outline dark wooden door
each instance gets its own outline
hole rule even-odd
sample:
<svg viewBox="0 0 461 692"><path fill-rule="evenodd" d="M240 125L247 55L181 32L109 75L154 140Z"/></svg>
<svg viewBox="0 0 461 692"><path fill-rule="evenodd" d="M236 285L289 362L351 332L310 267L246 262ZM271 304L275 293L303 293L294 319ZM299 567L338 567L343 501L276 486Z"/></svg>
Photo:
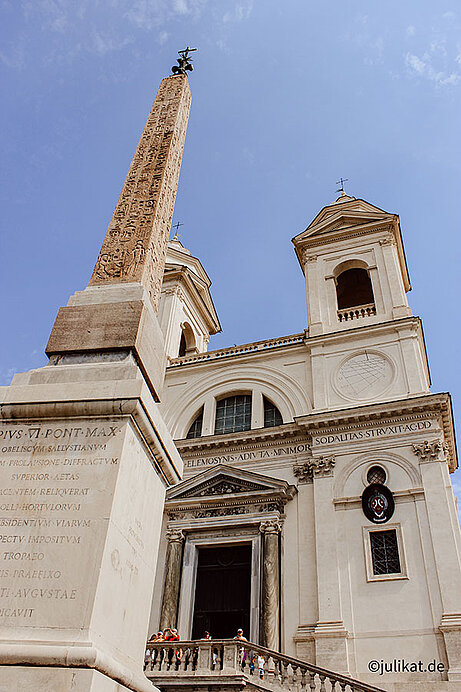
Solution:
<svg viewBox="0 0 461 692"><path fill-rule="evenodd" d="M243 629L244 635L248 637L250 621L251 545L238 545L199 549L192 635L192 639L198 639L204 636L204 632L208 630L213 638L231 638L235 636L239 627Z"/></svg>

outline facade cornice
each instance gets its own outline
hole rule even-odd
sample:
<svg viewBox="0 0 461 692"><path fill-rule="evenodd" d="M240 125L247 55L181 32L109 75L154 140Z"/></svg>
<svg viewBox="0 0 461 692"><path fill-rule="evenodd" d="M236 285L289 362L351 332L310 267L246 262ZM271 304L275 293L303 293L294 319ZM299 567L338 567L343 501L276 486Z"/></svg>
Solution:
<svg viewBox="0 0 461 692"><path fill-rule="evenodd" d="M308 346L319 344L323 344L327 341L332 341L339 340L344 341L349 333L366 335L377 331L390 333L405 327L416 328L422 333L422 326L421 317L412 315L407 317L371 324L367 324L331 332L310 336L306 333L305 344Z"/></svg>
<svg viewBox="0 0 461 692"><path fill-rule="evenodd" d="M199 438L189 439L175 440L175 444L181 455L194 454L200 451L209 450L225 447L230 451L234 448L239 449L243 444L248 451L255 447L261 448L265 445L272 447L285 444L288 438L291 444L299 443L306 444L306 436L296 423L288 423L280 426L265 428L252 429L247 431L223 435L210 435Z"/></svg>
<svg viewBox="0 0 461 692"><path fill-rule="evenodd" d="M295 423L305 430L308 437L319 432L323 435L336 434L353 430L368 422L382 426L421 420L431 414L439 417L444 436L444 441L448 444L449 457L448 462L450 471L453 472L458 466L456 444L450 394L445 393L423 395L395 401L378 403L350 409L327 411L300 416L295 418Z"/></svg>
<svg viewBox="0 0 461 692"><path fill-rule="evenodd" d="M288 445L294 448L298 446L303 447L298 453L312 457L311 444L313 435L337 435L359 429L366 423L375 428L421 421L429 415L439 416L445 442L448 446L449 456L448 462L450 471L456 470L458 463L450 395L446 393L420 395L419 396L351 408L316 412L296 417L294 423L289 423L273 428L262 428L226 435L211 435L193 439L175 440L176 447L184 460L194 458L200 454L222 454L225 448L225 454L240 453L243 447L246 453L267 448L283 448Z"/></svg>
<svg viewBox="0 0 461 692"><path fill-rule="evenodd" d="M318 235L313 234L297 240L296 245L303 249L313 248L350 238L359 237L372 233L381 232L391 232L393 219L389 218L390 219L380 220L347 226L331 227L326 226L324 230Z"/></svg>

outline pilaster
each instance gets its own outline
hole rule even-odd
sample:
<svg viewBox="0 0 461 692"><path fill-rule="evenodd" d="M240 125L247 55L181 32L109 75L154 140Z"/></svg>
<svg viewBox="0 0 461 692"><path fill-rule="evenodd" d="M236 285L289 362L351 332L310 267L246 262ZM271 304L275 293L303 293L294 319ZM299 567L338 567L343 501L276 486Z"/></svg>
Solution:
<svg viewBox="0 0 461 692"><path fill-rule="evenodd" d="M318 619L313 633L316 649L316 664L322 667L327 667L342 673L349 673L347 645L347 635L342 618L339 569L338 561L335 511L333 503L333 472L335 464L334 457L312 458L305 466L305 475L307 483L311 477L314 487L314 502L318 595Z"/></svg>
<svg viewBox="0 0 461 692"><path fill-rule="evenodd" d="M460 529L448 472L447 459L448 447L442 440L438 438L414 445L412 449L420 461L420 468L429 521L429 527L434 554L443 612L439 626L444 638L449 667L448 676L449 681L461 681L461 578Z"/></svg>

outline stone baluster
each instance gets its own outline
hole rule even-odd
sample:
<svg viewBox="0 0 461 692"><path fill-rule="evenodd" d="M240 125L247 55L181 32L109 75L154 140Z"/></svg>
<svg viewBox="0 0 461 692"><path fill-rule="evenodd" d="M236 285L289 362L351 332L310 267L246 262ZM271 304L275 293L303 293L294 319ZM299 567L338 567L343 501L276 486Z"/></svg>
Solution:
<svg viewBox="0 0 461 692"><path fill-rule="evenodd" d="M166 536L168 543L166 566L165 581L160 621L160 629L176 626L177 611L180 583L183 544L185 536L181 530L171 529L167 529Z"/></svg>
<svg viewBox="0 0 461 692"><path fill-rule="evenodd" d="M269 649L277 651L279 648L279 593L280 587L279 564L279 534L281 530L281 525L279 521L275 520L261 522L260 530L264 537L263 556L262 610L262 630L261 635L262 645Z"/></svg>
<svg viewBox="0 0 461 692"><path fill-rule="evenodd" d="M241 666L239 667L238 657L240 653L240 649L244 647L234 642L228 644L224 644L223 651L223 664L222 673L225 674L225 673L230 674L234 673L240 669L241 671Z"/></svg>
<svg viewBox="0 0 461 692"><path fill-rule="evenodd" d="M211 643L205 641L201 641L199 645L197 661L197 670L202 671L210 671L211 667Z"/></svg>

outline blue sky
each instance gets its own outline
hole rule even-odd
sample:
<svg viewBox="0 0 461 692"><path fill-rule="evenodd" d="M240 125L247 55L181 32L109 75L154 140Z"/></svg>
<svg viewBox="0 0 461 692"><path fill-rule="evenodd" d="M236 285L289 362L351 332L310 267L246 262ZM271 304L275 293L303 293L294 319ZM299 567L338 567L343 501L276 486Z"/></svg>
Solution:
<svg viewBox="0 0 461 692"><path fill-rule="evenodd" d="M334 200L338 177L350 178L345 191L400 215L413 290L408 296L414 313L423 318L434 391L452 391L455 407L461 399L458 373L460 228L458 203L461 177L461 9L455 1L352 1L249 0L0 0L0 68L3 106L0 113L2 238L1 243L3 296L0 383L8 384L13 373L45 364L43 351L59 305L65 305L70 294L86 286L138 139L159 84L175 62L176 52L187 44L199 47L190 79L193 100L174 219L183 222L182 242L201 258L213 281L213 294L224 331L209 344L213 348L302 331L306 325L304 282L289 239L304 229L322 207ZM461 498L461 473L454 478Z"/></svg>

